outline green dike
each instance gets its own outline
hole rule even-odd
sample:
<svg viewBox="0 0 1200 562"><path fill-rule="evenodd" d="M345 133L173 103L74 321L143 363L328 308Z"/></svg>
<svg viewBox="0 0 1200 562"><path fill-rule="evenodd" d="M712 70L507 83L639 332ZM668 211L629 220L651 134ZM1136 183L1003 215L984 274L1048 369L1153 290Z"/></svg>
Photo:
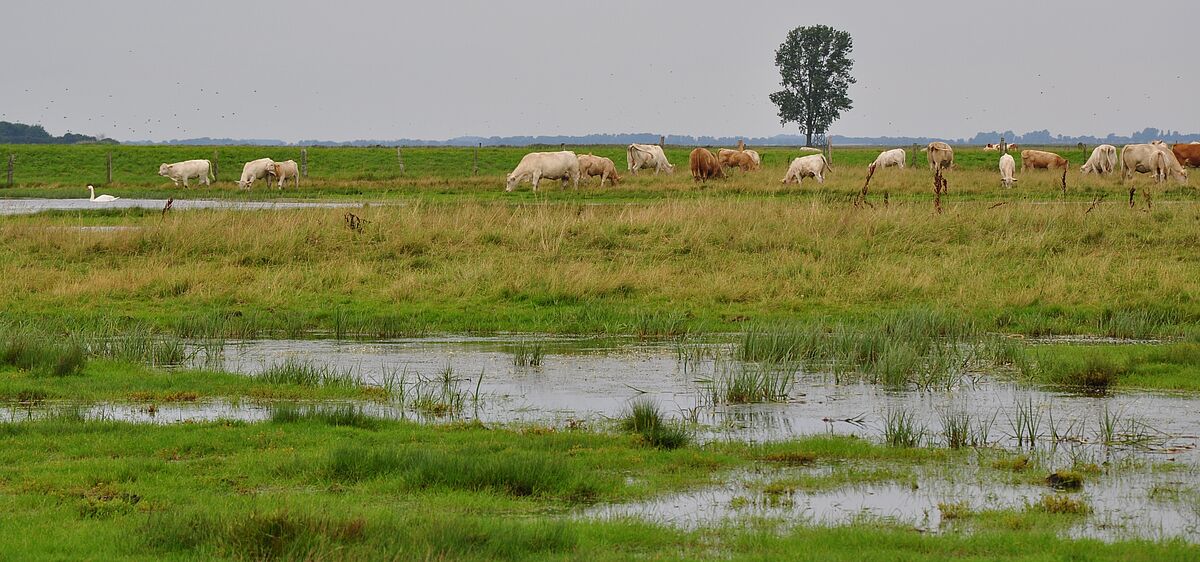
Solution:
<svg viewBox="0 0 1200 562"><path fill-rule="evenodd" d="M684 531L632 520L593 520L574 516L575 510L598 503L636 500L714 482L733 469L771 458L805 458L815 463L852 461L963 464L972 453L883 447L852 438L822 436L766 446L719 444L666 451L645 446L637 436L530 428L507 430L468 425L430 426L384 420L367 428L330 425L324 418L303 418L256 424L222 422L160 426L55 420L0 425L0 507L6 515L0 550L25 558L182 559L208 558L369 560L385 557L484 560L764 559L863 560L917 559L1106 560L1186 559L1200 554L1196 546L1177 542L1105 542L1067 540L1057 536L1078 517L1036 509L959 514L963 521L940 536L928 536L883 522L864 522L837 528L801 527L781 532L770 523L750 521L703 531Z"/></svg>

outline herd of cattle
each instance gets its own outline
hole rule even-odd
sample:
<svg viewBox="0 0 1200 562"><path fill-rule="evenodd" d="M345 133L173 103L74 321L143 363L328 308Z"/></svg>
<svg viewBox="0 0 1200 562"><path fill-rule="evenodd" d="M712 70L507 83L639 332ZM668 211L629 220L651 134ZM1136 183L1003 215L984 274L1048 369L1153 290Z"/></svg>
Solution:
<svg viewBox="0 0 1200 562"><path fill-rule="evenodd" d="M240 188L250 188L255 180L262 179L270 183L274 177L278 184L278 188L282 189L287 180L294 180L295 186L299 186L299 169L297 163L292 160L276 162L269 158L260 158L244 164L241 175L237 183ZM197 178L206 186L210 185L210 179L216 181L210 160L198 159L172 163L161 163L158 174L171 179L177 188L182 181L184 188L189 187L188 179Z"/></svg>
<svg viewBox="0 0 1200 562"><path fill-rule="evenodd" d="M1080 169L1081 173L1107 175L1123 169L1122 180L1129 180L1135 173L1150 174L1158 184L1170 177L1187 184L1188 174L1185 166L1200 167L1200 143L1168 145L1160 140L1145 144L1130 144L1121 148L1119 160L1116 147L1106 144L1098 145ZM520 182L529 181L536 192L541 179L560 180L564 187L571 181L577 189L580 178L599 177L601 188L607 181L616 186L621 179L612 159L588 154L577 155L571 151L527 153L507 177L506 191L512 191ZM724 177L727 169L736 168L746 173L761 169L762 161L758 152L739 145L738 149L721 149L715 154L704 148L695 148L689 155L689 169L695 182ZM260 158L244 164L237 186L249 189L256 180L275 181L280 190L289 179L298 187L300 172L294 160L276 162L269 158ZM627 169L632 175L643 169L672 174L675 168L668 160L660 145L632 144L626 148ZM210 160L189 160L160 166L158 174L188 188L190 178L198 178L206 185L215 179ZM801 183L804 178L812 178L821 184L832 167L824 154L811 154L793 159L781 183ZM1055 153L1037 150L1021 150L1021 173L1031 169L1061 169L1065 172L1071 166L1067 159ZM948 143L932 141L924 149L930 169L940 171L954 167L954 150ZM998 162L1002 186L1010 187L1017 181L1015 159L1008 152L1020 148L1014 145L989 145L983 150L1004 152ZM898 148L884 151L869 165L873 168L892 167L904 168L907 157L905 150ZM801 151L820 151L801 147Z"/></svg>
<svg viewBox="0 0 1200 562"><path fill-rule="evenodd" d="M1108 175L1123 169L1122 181L1131 179L1135 173L1151 174L1157 184L1171 177L1182 183L1188 183L1188 173L1185 166L1200 167L1200 143L1168 145L1161 140L1145 144L1130 144L1121 148L1119 161L1117 148L1107 144L1097 146L1079 170L1084 174ZM512 191L520 182L529 181L535 192L541 179L561 180L564 187L571 181L577 188L580 177L601 177L601 187L607 179L615 185L620 180L612 159L590 155L578 155L570 151L528 153L507 177L506 191ZM706 148L695 148L689 155L689 169L695 182L725 177L726 169L736 168L748 173L761 168L761 158L758 152L740 147L736 150L720 148L715 155ZM656 145L630 144L626 151L628 172L635 174L644 168L673 174L675 167L668 161L662 148ZM803 178L813 178L820 184L832 168L824 154L812 154L792 160L781 183L801 183ZM1068 169L1071 163L1065 158L1052 152L1020 149L1022 173L1031 169ZM954 150L948 143L932 142L922 149L931 170L940 171L954 167ZM1018 145L989 145L983 150L1004 152L998 162L1002 185L1009 188L1017 181L1015 159L1007 152L1018 150ZM873 168L893 167L904 168L907 157L905 150L898 148L884 151L869 165ZM802 148L803 152L819 149Z"/></svg>

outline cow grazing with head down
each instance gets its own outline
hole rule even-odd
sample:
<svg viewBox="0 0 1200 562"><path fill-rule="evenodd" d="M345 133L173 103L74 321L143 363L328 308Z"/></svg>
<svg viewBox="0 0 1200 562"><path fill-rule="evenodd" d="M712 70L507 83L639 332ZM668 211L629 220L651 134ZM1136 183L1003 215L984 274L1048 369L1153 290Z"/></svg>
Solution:
<svg viewBox="0 0 1200 562"><path fill-rule="evenodd" d="M293 159L281 162L274 162L268 170L268 175L277 178L278 184L278 189L282 189L287 180L293 179L296 188L299 188L299 169L297 164Z"/></svg>
<svg viewBox="0 0 1200 562"><path fill-rule="evenodd" d="M898 148L885 151L880 153L871 165L878 168L883 167L890 167L895 166L901 169L905 169L906 154L903 149Z"/></svg>
<svg viewBox="0 0 1200 562"><path fill-rule="evenodd" d="M952 147L944 142L936 141L928 144L924 151L927 151L927 159L931 170L937 171L947 169L953 167L954 156Z"/></svg>
<svg viewBox="0 0 1200 562"><path fill-rule="evenodd" d="M619 184L620 178L616 172L615 165L611 159L588 154L586 155L578 155L579 171L581 177L601 177L600 187L603 187L606 180L610 180L614 186Z"/></svg>
<svg viewBox="0 0 1200 562"><path fill-rule="evenodd" d="M1014 158L1008 154L1001 155L999 162L999 168L1001 175L1001 182L1003 187L1007 188L1011 188L1014 182L1019 181L1014 178L1015 166Z"/></svg>
<svg viewBox="0 0 1200 562"><path fill-rule="evenodd" d="M725 176L719 161L711 152L703 148L697 148L692 150L689 156L689 167L694 181L705 181L712 178L724 178Z"/></svg>
<svg viewBox="0 0 1200 562"><path fill-rule="evenodd" d="M1132 179L1134 173L1150 173L1154 174L1156 182L1164 181L1168 175L1176 179L1179 183L1186 184L1188 180L1188 173L1180 164L1173 153L1162 143L1152 143L1148 144L1134 144L1126 145L1121 149L1120 161L1123 168L1122 181Z"/></svg>
<svg viewBox="0 0 1200 562"><path fill-rule="evenodd" d="M754 171L758 169L758 165L755 158L747 151L741 151L729 149L719 149L717 156L718 161L721 166L727 168L737 167L744 172Z"/></svg>
<svg viewBox="0 0 1200 562"><path fill-rule="evenodd" d="M537 152L526 154L521 160L515 169L506 177L506 191L511 192L521 181L529 181L532 185L532 189L536 192L541 179L560 179L564 189L569 181L573 181L577 190L580 175L579 166L579 161L575 153L570 151L560 151L558 152Z"/></svg>
<svg viewBox="0 0 1200 562"><path fill-rule="evenodd" d="M1113 173L1116 169L1117 157L1117 150L1113 145L1103 144L1094 148L1086 163L1082 166L1080 171L1084 174L1093 173L1101 175L1105 175Z"/></svg>
<svg viewBox="0 0 1200 562"><path fill-rule="evenodd" d="M1176 144L1171 147L1171 150L1176 159L1182 166L1193 167L1200 167L1200 144L1194 143L1188 144Z"/></svg>
<svg viewBox="0 0 1200 562"><path fill-rule="evenodd" d="M1057 154L1049 152L1036 150L1022 150L1020 153L1022 160L1021 172L1025 172L1028 169L1056 169L1060 168L1066 170L1069 166L1069 162L1064 158Z"/></svg>
<svg viewBox="0 0 1200 562"><path fill-rule="evenodd" d="M819 183L823 183L826 172L833 170L823 154L814 154L809 156L797 157L792 161L781 183L785 184L790 183L795 183L802 184L802 179L806 177L812 177Z"/></svg>
<svg viewBox="0 0 1200 562"><path fill-rule="evenodd" d="M274 165L274 161L269 158L260 158L244 164L242 173L238 182L239 188L251 188L254 181L260 179L267 179Z"/></svg>
<svg viewBox="0 0 1200 562"><path fill-rule="evenodd" d="M174 163L161 163L159 170L159 175L166 177L172 180L175 186L178 187L181 180L185 188L189 188L188 179L198 176L205 186L210 186L210 176L215 182L215 178L212 174L210 161L202 159L185 161Z"/></svg>
<svg viewBox="0 0 1200 562"><path fill-rule="evenodd" d="M641 168L654 168L656 176L662 170L671 175L674 171L674 166L668 161L662 148L657 145L635 144L627 146L627 167L631 174L636 175Z"/></svg>

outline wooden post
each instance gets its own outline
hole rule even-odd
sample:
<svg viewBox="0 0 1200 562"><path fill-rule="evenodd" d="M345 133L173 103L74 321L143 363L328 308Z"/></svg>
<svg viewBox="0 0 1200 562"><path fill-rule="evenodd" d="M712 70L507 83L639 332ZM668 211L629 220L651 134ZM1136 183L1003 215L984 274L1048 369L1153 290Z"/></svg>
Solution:
<svg viewBox="0 0 1200 562"><path fill-rule="evenodd" d="M301 173L302 177L307 178L307 148L301 148Z"/></svg>
<svg viewBox="0 0 1200 562"><path fill-rule="evenodd" d="M1001 137L1000 142L1000 150L1001 154L1007 154L1008 147L1006 141L1004 137Z"/></svg>
<svg viewBox="0 0 1200 562"><path fill-rule="evenodd" d="M399 166L399 170L401 175L403 175L405 171L404 163L401 151L401 147L397 146L396 150Z"/></svg>
<svg viewBox="0 0 1200 562"><path fill-rule="evenodd" d="M8 159L7 170L7 186L12 188L13 184L15 155L10 154Z"/></svg>
<svg viewBox="0 0 1200 562"><path fill-rule="evenodd" d="M106 184L112 184L112 156L111 151L106 153Z"/></svg>
<svg viewBox="0 0 1200 562"><path fill-rule="evenodd" d="M832 165L832 159L831 155L832 149L831 138L827 135L825 140L826 140L825 152L826 154L826 160Z"/></svg>
<svg viewBox="0 0 1200 562"><path fill-rule="evenodd" d="M739 139L738 142L738 152L743 151L745 150L745 146L744 139Z"/></svg>
<svg viewBox="0 0 1200 562"><path fill-rule="evenodd" d="M565 149L565 143L560 143L560 151L564 151Z"/></svg>
<svg viewBox="0 0 1200 562"><path fill-rule="evenodd" d="M215 182L219 177L219 151L214 149L212 164L212 175Z"/></svg>
<svg viewBox="0 0 1200 562"><path fill-rule="evenodd" d="M478 171L478 152L481 147L481 143L478 144L474 151L473 158L473 165L472 174L473 176L477 175Z"/></svg>
<svg viewBox="0 0 1200 562"><path fill-rule="evenodd" d="M659 145L660 147L664 147L665 145L665 136L661 135L660 136Z"/></svg>

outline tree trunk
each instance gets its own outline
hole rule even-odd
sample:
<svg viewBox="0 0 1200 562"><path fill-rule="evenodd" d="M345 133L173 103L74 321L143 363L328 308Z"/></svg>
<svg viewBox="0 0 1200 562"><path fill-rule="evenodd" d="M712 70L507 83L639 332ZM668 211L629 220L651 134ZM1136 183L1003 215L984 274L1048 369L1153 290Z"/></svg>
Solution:
<svg viewBox="0 0 1200 562"><path fill-rule="evenodd" d="M805 146L807 147L811 147L812 145L812 138L813 134L812 134L811 130L806 132L806 142Z"/></svg>

